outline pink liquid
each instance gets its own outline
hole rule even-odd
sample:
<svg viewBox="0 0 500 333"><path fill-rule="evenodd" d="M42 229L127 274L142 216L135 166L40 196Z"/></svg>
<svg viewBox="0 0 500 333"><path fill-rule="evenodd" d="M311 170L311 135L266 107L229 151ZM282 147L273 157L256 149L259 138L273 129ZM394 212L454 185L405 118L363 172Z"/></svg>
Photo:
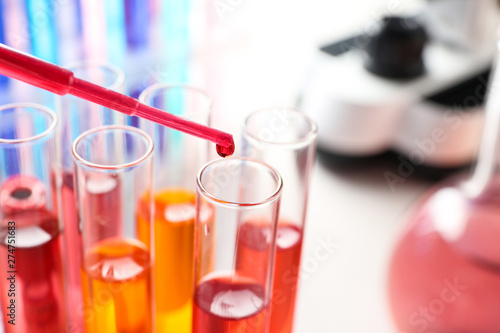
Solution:
<svg viewBox="0 0 500 333"><path fill-rule="evenodd" d="M68 299L70 311L69 312L69 319L73 327L78 328L78 332L83 332L83 309L84 305L83 301L81 277L82 257L81 259L82 247L82 238L78 223L79 225L78 213L76 209L76 205L73 182L73 175L69 172L63 172L63 181L61 190L63 219L64 223L64 231L63 235L66 252L67 282L68 280Z"/></svg>
<svg viewBox="0 0 500 333"><path fill-rule="evenodd" d="M410 227L395 249L389 272L389 298L394 318L401 332L416 333L426 332L439 333L459 332L464 333L489 333L500 332L500 201L498 196L494 196L480 202L450 202L454 205L441 205L441 209L437 211L427 204L421 207L418 213L414 215ZM467 224L460 223L468 220Z"/></svg>
<svg viewBox="0 0 500 333"><path fill-rule="evenodd" d="M283 333L292 331L297 290L302 243L302 231L294 226L288 225L279 225L277 237L277 247L273 288L273 296L271 310L271 328L270 332Z"/></svg>
<svg viewBox="0 0 500 333"><path fill-rule="evenodd" d="M270 332L277 333L292 332L296 296L302 244L302 231L297 227L285 222L280 222L277 233L277 247L275 261L273 287L271 306L271 328ZM249 276L254 278L262 283L266 282L265 266L262 263L268 262L269 255L268 246L270 235L268 225L249 222L243 225L241 229L238 250L237 268L242 275Z"/></svg>
<svg viewBox="0 0 500 333"><path fill-rule="evenodd" d="M205 281L196 287L194 295L193 324L193 333L267 333L266 327L268 323L267 312L265 304L265 293L263 288L258 284L241 280L237 280L229 278L216 278Z"/></svg>
<svg viewBox="0 0 500 333"><path fill-rule="evenodd" d="M1 201L0 205L2 218L0 222L0 256L2 308L4 312L3 319L6 332L27 333L55 333L66 332L66 324L65 319L66 310L63 279L64 275L61 254L61 239L59 223L56 216L45 208L46 194L42 183L31 177L19 176L6 181L0 192ZM8 227L15 221L15 242L11 242L12 230ZM15 313L15 326L7 322L13 319L5 314ZM11 304L14 299L15 309L11 312L7 307ZM15 245L15 250L10 246ZM13 277L12 281L6 280Z"/></svg>
<svg viewBox="0 0 500 333"><path fill-rule="evenodd" d="M84 219L90 219L90 221L79 221L87 229L83 232L86 236L84 240L88 246L102 239L113 237L117 235L123 234L122 227L122 210L121 203L123 202L122 195L121 181L119 176L95 173L87 175L85 182L85 190L82 196L82 205L79 209L84 213L82 215Z"/></svg>

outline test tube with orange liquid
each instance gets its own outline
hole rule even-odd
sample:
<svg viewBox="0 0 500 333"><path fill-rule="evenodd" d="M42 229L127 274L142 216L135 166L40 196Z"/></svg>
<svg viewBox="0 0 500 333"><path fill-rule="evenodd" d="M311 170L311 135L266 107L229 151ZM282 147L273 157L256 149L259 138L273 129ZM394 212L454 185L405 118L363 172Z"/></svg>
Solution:
<svg viewBox="0 0 500 333"><path fill-rule="evenodd" d="M152 284L154 246L150 242L150 238L141 239L137 230L136 217L141 209L149 209L146 197L151 199L153 160L153 143L150 137L142 131L132 127L114 125L99 127L85 132L75 140L72 149L75 166L76 189L83 240L82 275L85 332L90 333L110 332L123 333L149 333L154 331Z"/></svg>
<svg viewBox="0 0 500 333"><path fill-rule="evenodd" d="M154 138L155 148L154 192L154 210L151 212L146 209L141 210L138 219L139 238L147 244L151 234L149 216L153 215L152 219L155 231L155 295L157 332L191 333L193 277L193 262L196 179L197 172L207 160L208 142L192 136L188 136L140 118L139 126ZM180 116L193 122L208 126L210 122L211 100L204 92L193 87L156 84L143 91L139 98L142 103L161 109L167 110L175 115ZM211 213L210 206L204 208L205 216L209 221Z"/></svg>
<svg viewBox="0 0 500 333"><path fill-rule="evenodd" d="M72 145L74 140L85 131L102 125L119 124L124 124L126 116L120 113L91 102L69 95L56 97L56 110L60 121L56 132L59 151L61 180L56 189L61 194L62 220L64 227L63 239L66 252L67 291L68 303L72 305L73 311L69 311L69 319L73 328L83 330L83 304L81 280L81 256L82 236L78 226L79 222L74 191ZM103 86L107 89L120 92L125 91L125 76L122 70L110 64L92 61L85 61L72 64L66 67L72 70L75 76Z"/></svg>

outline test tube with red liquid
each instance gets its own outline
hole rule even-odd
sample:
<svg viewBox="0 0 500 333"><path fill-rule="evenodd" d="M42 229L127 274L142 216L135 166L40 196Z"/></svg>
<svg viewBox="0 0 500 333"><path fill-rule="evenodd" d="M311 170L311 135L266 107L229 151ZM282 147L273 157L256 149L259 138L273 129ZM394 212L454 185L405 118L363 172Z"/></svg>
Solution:
<svg viewBox="0 0 500 333"><path fill-rule="evenodd" d="M83 238L82 255L82 280L84 307L83 311L85 331L95 333L104 332L152 333L154 328L152 293L153 289L152 281L154 248L149 240L144 241L138 236L136 216L143 210L151 211L153 158L153 142L146 133L134 127L113 125L100 127L84 132L75 140L72 150L75 166L76 192ZM149 231L154 235L154 227ZM147 223L151 223L149 215Z"/></svg>
<svg viewBox="0 0 500 333"><path fill-rule="evenodd" d="M81 278L81 266L82 242L75 196L74 191L73 162L71 148L74 140L86 130L104 125L117 124L124 124L126 116L120 113L94 103L69 95L56 97L56 111L60 121L56 132L60 159L60 171L62 178L58 190L61 194L62 221L64 226L64 243L66 251L66 258L65 262L68 279L68 303L75 309L68 314L73 327L78 327L83 331L83 300ZM123 70L106 63L86 61L72 64L65 67L72 71L75 76L114 91L125 92L125 80ZM115 206L120 204L120 200L112 200L111 196L103 196L102 205L111 205L117 213L121 210ZM101 194L96 192L95 200L100 201Z"/></svg>
<svg viewBox="0 0 500 333"><path fill-rule="evenodd" d="M254 333L269 333L270 305L277 224L282 184L281 176L267 165L254 160L230 158L211 162L201 169L197 178L197 208L196 213L194 274L195 288L193 298L193 333L237 333L241 332ZM250 260L238 256L239 246L242 242L250 243L261 253ZM250 221L260 221L262 229L269 231L263 236L246 232ZM211 213L207 214L207 206L211 208Z"/></svg>
<svg viewBox="0 0 500 333"><path fill-rule="evenodd" d="M62 250L61 225L58 218L58 199L52 185L56 180L57 175L54 171L56 151L55 142L55 131L57 120L55 113L49 109L40 105L23 103L0 106L0 233L1 301L4 315L2 316L5 332L26 333L65 332L69 327L66 322L66 312Z"/></svg>
<svg viewBox="0 0 500 333"><path fill-rule="evenodd" d="M314 162L317 127L314 122L298 110L287 108L270 108L256 111L249 115L244 122L242 145L242 155L262 161L272 166L282 175L285 185L283 189L276 241L277 248L274 266L273 298L270 307L271 320L270 332L277 333L291 333L293 329L295 306L299 277L299 271L308 200L310 178ZM266 237L269 231L261 220L247 221L247 227L241 231L250 235L238 244L238 259L251 262L255 261L257 257L266 255L253 241Z"/></svg>

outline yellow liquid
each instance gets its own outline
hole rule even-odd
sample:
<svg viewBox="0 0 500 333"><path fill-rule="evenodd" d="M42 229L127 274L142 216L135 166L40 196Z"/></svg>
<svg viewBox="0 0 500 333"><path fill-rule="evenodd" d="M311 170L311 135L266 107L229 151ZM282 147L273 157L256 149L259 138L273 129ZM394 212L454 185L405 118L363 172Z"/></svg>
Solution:
<svg viewBox="0 0 500 333"><path fill-rule="evenodd" d="M83 287L85 330L88 333L152 333L151 286L151 267L149 250L139 241L119 238L110 238L95 244L85 255L82 276Z"/></svg>
<svg viewBox="0 0 500 333"><path fill-rule="evenodd" d="M155 238L155 274L156 332L162 332L191 333L192 307L193 276L194 230L195 208L195 196L193 192L182 189L170 189L158 193L154 196L155 214L154 218ZM139 237L144 243L149 244L150 236L150 225L147 210L140 210L138 218L138 231Z"/></svg>

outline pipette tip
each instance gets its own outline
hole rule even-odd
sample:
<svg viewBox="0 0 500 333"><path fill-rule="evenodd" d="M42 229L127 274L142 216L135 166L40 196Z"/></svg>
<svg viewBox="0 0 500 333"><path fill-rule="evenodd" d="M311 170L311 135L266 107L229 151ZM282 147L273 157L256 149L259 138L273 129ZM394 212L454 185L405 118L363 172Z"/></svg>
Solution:
<svg viewBox="0 0 500 333"><path fill-rule="evenodd" d="M230 156L234 153L235 149L235 145L233 140L229 146L222 146L218 144L216 146L217 153L222 157L224 158Z"/></svg>

